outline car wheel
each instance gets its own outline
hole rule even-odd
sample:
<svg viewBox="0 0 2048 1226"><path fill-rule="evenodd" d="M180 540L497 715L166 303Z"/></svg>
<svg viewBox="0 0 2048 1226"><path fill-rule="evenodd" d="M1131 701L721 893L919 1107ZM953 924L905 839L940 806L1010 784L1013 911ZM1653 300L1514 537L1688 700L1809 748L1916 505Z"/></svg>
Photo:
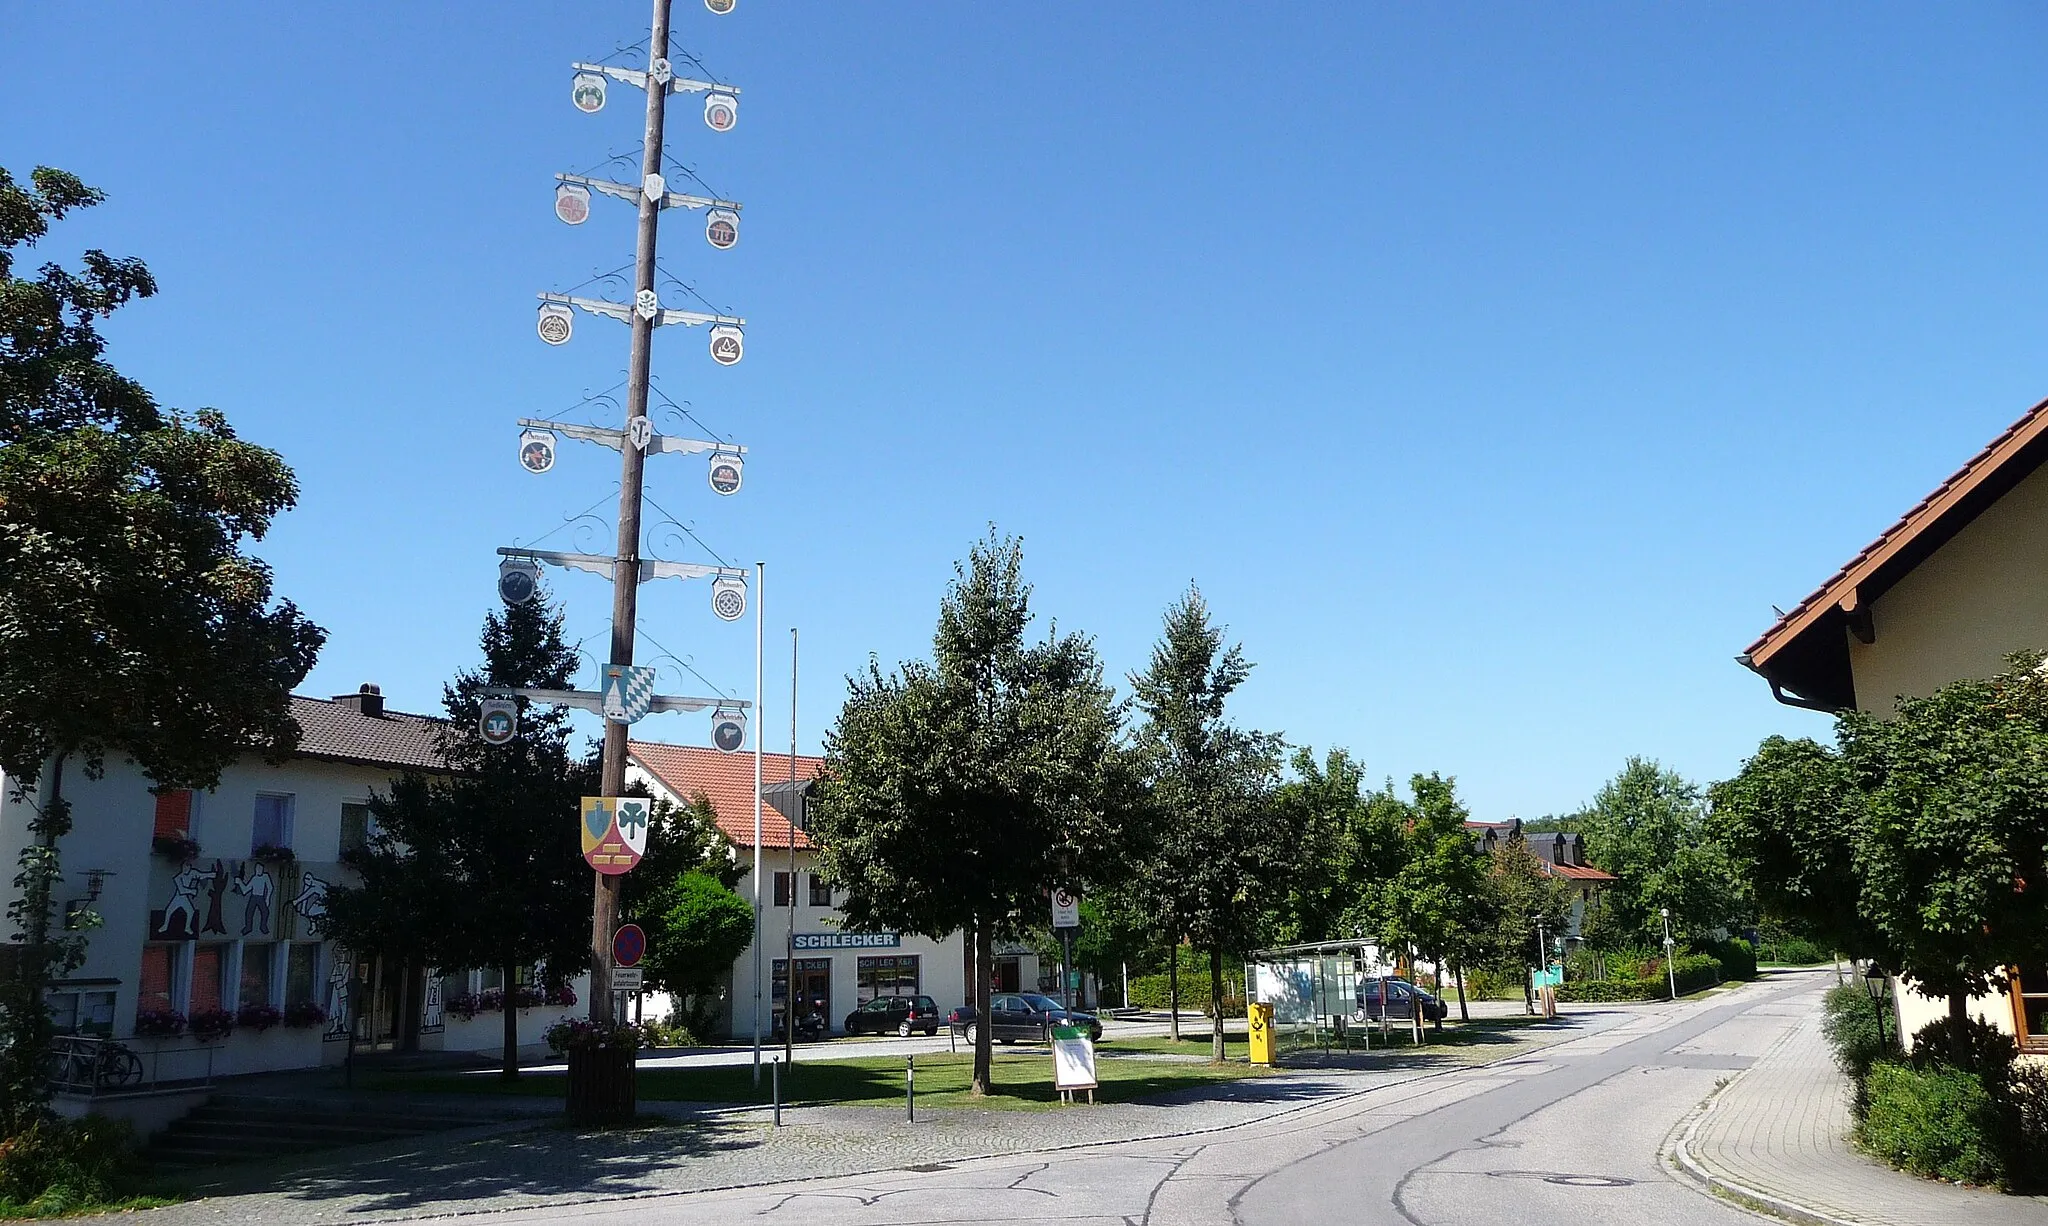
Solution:
<svg viewBox="0 0 2048 1226"><path fill-rule="evenodd" d="M970 1023L966 1026L964 1034L965 1040L970 1046L976 1044L978 1036L978 1027L976 1023Z"/></svg>
<svg viewBox="0 0 2048 1226"><path fill-rule="evenodd" d="M935 1023L925 1031L927 1037L936 1037L938 1029L937 1025Z"/></svg>
<svg viewBox="0 0 2048 1226"><path fill-rule="evenodd" d="M905 1020L899 1024L898 1031L898 1036L906 1038L911 1036L913 1029L909 1021Z"/></svg>

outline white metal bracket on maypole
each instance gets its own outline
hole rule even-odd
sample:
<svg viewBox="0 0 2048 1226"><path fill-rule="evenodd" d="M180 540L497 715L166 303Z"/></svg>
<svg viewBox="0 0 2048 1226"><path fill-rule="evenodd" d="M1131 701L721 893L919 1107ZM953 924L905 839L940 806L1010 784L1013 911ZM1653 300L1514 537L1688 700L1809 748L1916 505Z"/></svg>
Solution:
<svg viewBox="0 0 2048 1226"><path fill-rule="evenodd" d="M492 687L481 691L482 697L500 699L524 698L532 702L559 705L602 714L604 710L604 694L598 691L548 689L529 687ZM686 713L722 709L751 709L753 705L749 700L684 696L653 695L647 708L652 713Z"/></svg>
<svg viewBox="0 0 2048 1226"><path fill-rule="evenodd" d="M595 574L609 580L615 580L619 560L613 556L502 547L496 551L502 557L532 561ZM733 580L745 585L746 573L744 568L644 559L638 562L638 582L643 583L662 578Z"/></svg>
<svg viewBox="0 0 2048 1226"><path fill-rule="evenodd" d="M595 192L631 202L637 202L646 190L645 186L638 186L565 173L556 173L555 178L561 182L584 187ZM668 191L664 188L658 191L660 205L665 208L686 208L690 209L715 208L741 212L744 206L737 202Z"/></svg>
<svg viewBox="0 0 2048 1226"><path fill-rule="evenodd" d="M620 451L630 440L628 431L538 419L518 419L521 428L551 431L576 440L593 442ZM740 445L692 439L655 433L650 435L643 450L656 454L676 453L683 454L697 454L708 452L745 455L748 449Z"/></svg>
<svg viewBox="0 0 2048 1226"><path fill-rule="evenodd" d="M644 90L650 77L673 93L700 93L711 91L738 96L741 91L735 86L674 76L669 60L656 58L651 69L646 71L616 66L573 61L571 67L581 72L599 73Z"/></svg>
<svg viewBox="0 0 2048 1226"><path fill-rule="evenodd" d="M646 311L653 324L695 326L707 324L745 327L745 318L659 307L658 300L644 308L637 300L634 304L615 303L605 300L543 292L537 295L543 303L577 308L586 312L629 322L636 313Z"/></svg>

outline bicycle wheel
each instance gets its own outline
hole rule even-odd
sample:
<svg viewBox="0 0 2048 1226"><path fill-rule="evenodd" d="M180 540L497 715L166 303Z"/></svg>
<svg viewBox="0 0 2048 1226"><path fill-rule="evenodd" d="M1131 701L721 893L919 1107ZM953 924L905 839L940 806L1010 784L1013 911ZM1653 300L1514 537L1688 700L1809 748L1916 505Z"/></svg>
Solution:
<svg viewBox="0 0 2048 1226"><path fill-rule="evenodd" d="M103 1087L114 1087L131 1085L141 1082L143 1075L143 1066L138 1056L123 1047L108 1047L102 1051L99 1063L98 1084Z"/></svg>

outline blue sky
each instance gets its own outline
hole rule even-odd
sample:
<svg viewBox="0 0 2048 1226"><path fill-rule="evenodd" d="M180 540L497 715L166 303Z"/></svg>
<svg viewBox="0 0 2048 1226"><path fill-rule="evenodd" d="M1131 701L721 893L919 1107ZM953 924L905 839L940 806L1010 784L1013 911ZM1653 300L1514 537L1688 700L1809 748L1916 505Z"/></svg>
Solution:
<svg viewBox="0 0 2048 1226"><path fill-rule="evenodd" d="M1771 731L1827 732L1822 718L1780 707L1732 657L1772 620L2047 390L2046 16L2027 5L867 4L745 0L725 19L677 0L677 44L745 91L737 130L712 134L688 98L671 104L671 153L747 208L740 246L714 252L693 216L668 215L664 266L750 321L743 365L716 367L695 330L657 336L662 388L754 451L740 497L711 496L699 460L656 460L649 491L728 559L769 561L770 746L786 742L787 627L803 630L800 744L815 748L855 667L924 653L949 566L991 522L1023 536L1040 612L1093 634L1114 674L1142 666L1162 608L1193 579L1258 666L1237 715L1302 745L1349 747L1375 775L1445 770L1489 819L1576 806L1633 753L1716 779ZM517 468L515 417L560 416L624 376L626 329L588 316L559 350L534 337L534 295L631 262L630 210L603 200L576 230L551 216L552 175L638 148L638 100L621 88L597 117L570 107L568 65L645 36L644 2L13 6L2 20L0 165L67 167L111 195L46 241L46 259L94 246L147 259L162 291L111 324L112 358L173 406L213 405L296 467L304 500L260 547L287 594L333 634L306 691L335 694L374 679L398 707L432 709L492 601L496 546L532 541L614 489L614 454L573 444L545 478ZM713 620L702 583L642 590L652 639L736 694L752 689L752 629ZM556 578L576 634L602 655L609 593L583 575ZM705 744L702 718L662 716L643 732Z"/></svg>

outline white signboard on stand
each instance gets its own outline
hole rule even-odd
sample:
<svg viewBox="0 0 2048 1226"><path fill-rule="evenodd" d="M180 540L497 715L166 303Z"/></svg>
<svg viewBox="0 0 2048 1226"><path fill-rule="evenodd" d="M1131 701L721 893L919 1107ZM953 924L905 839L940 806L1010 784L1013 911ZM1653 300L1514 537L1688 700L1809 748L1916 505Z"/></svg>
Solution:
<svg viewBox="0 0 2048 1226"><path fill-rule="evenodd" d="M1054 1026L1052 1045L1056 1089L1060 1091L1087 1090L1091 1091L1098 1086L1094 1046L1086 1031L1076 1027Z"/></svg>

